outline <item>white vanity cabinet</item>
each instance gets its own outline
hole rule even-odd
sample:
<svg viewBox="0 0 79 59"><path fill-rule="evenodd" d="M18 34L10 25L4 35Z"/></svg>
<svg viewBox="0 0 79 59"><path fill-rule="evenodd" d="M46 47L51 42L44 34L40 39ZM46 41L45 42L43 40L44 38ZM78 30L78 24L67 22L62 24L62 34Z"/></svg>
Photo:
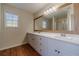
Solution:
<svg viewBox="0 0 79 59"><path fill-rule="evenodd" d="M45 37L40 36L39 44L40 48L39 46L40 51L39 52L40 54L45 56L48 55L48 39Z"/></svg>
<svg viewBox="0 0 79 59"><path fill-rule="evenodd" d="M79 45L77 45L70 43L62 41L55 39L49 39L48 42L48 49L49 47L48 52L49 50L48 55L50 56L54 55L55 56L73 56L77 55L75 56L79 55Z"/></svg>
<svg viewBox="0 0 79 59"><path fill-rule="evenodd" d="M79 55L79 45L71 43L65 41L59 40L55 38L50 38L38 35L34 34L29 34L28 37L29 37L28 42L39 54L40 52L40 55L47 56L74 56L77 55L75 56Z"/></svg>
<svg viewBox="0 0 79 59"><path fill-rule="evenodd" d="M34 43L33 41L34 41L32 37L33 37L32 34L28 34L28 42L32 47Z"/></svg>
<svg viewBox="0 0 79 59"><path fill-rule="evenodd" d="M33 35L35 39L34 42L35 43L34 48L36 51L42 55L47 55L48 51L47 53L48 49L48 45L47 47L48 43L47 45L48 41L46 40L49 40L44 37L37 35Z"/></svg>
<svg viewBox="0 0 79 59"><path fill-rule="evenodd" d="M58 55L65 56L79 56L79 46L74 45L72 44L62 43L60 44L64 44L59 47L61 47L60 50L60 54Z"/></svg>
<svg viewBox="0 0 79 59"><path fill-rule="evenodd" d="M44 37L37 35L32 34L28 34L28 42L36 51L42 55L48 55L48 51L47 53L48 49L48 45L47 47L48 43L48 39Z"/></svg>
<svg viewBox="0 0 79 59"><path fill-rule="evenodd" d="M51 56L58 56L60 52L58 54L59 49L58 42L54 39L52 39L48 38L48 55Z"/></svg>

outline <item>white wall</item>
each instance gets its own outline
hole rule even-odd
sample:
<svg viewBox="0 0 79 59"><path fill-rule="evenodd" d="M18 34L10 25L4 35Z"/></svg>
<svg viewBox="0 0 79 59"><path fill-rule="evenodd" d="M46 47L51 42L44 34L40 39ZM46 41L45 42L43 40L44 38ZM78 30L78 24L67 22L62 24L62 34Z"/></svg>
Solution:
<svg viewBox="0 0 79 59"><path fill-rule="evenodd" d="M0 33L1 31L1 3L0 5Z"/></svg>
<svg viewBox="0 0 79 59"><path fill-rule="evenodd" d="M3 6L2 9L3 7L3 12L5 12L5 11L13 13L19 16L19 26L16 28L5 27L5 23L3 22L2 26L3 34L3 38L2 40L0 36L0 42L3 42L1 43L0 44L0 50L3 49L4 49L15 46L22 44L27 42L27 38L26 40L25 37L27 32L32 32L33 30L33 15L23 10L15 8L15 7L5 4L1 5ZM3 19L2 19L3 21L5 20ZM0 7L0 9L1 9L1 8Z"/></svg>
<svg viewBox="0 0 79 59"><path fill-rule="evenodd" d="M3 38L2 35L2 25L1 20L2 22L2 18L1 15L2 17L1 12L1 3L0 6L0 46L1 48Z"/></svg>
<svg viewBox="0 0 79 59"><path fill-rule="evenodd" d="M0 38L1 36L1 3L0 5Z"/></svg>

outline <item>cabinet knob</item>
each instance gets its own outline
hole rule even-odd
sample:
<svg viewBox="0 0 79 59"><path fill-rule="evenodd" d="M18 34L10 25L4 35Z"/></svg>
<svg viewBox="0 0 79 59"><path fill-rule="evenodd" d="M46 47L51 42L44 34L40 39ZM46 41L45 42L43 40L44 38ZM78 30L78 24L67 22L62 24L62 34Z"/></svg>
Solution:
<svg viewBox="0 0 79 59"><path fill-rule="evenodd" d="M57 52L57 50L54 51Z"/></svg>
<svg viewBox="0 0 79 59"><path fill-rule="evenodd" d="M61 52L57 50L54 51L57 52L59 54Z"/></svg>
<svg viewBox="0 0 79 59"><path fill-rule="evenodd" d="M58 51L58 55L60 52L61 51Z"/></svg>

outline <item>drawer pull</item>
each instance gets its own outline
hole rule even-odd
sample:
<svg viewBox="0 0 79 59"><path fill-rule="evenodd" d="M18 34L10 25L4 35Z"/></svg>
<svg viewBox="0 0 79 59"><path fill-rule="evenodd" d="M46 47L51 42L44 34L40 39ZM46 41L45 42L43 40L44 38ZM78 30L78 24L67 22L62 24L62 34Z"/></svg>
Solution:
<svg viewBox="0 0 79 59"><path fill-rule="evenodd" d="M54 51L57 52L57 50Z"/></svg>

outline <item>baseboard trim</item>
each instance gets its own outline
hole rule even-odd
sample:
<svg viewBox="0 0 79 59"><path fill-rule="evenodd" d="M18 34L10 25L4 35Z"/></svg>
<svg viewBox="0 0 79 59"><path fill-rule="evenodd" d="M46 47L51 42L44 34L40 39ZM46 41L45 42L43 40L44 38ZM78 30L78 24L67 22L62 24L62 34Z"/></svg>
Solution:
<svg viewBox="0 0 79 59"><path fill-rule="evenodd" d="M24 43L22 43L9 46L8 47L0 48L0 50L3 50L15 47L26 44L29 44L26 42Z"/></svg>

